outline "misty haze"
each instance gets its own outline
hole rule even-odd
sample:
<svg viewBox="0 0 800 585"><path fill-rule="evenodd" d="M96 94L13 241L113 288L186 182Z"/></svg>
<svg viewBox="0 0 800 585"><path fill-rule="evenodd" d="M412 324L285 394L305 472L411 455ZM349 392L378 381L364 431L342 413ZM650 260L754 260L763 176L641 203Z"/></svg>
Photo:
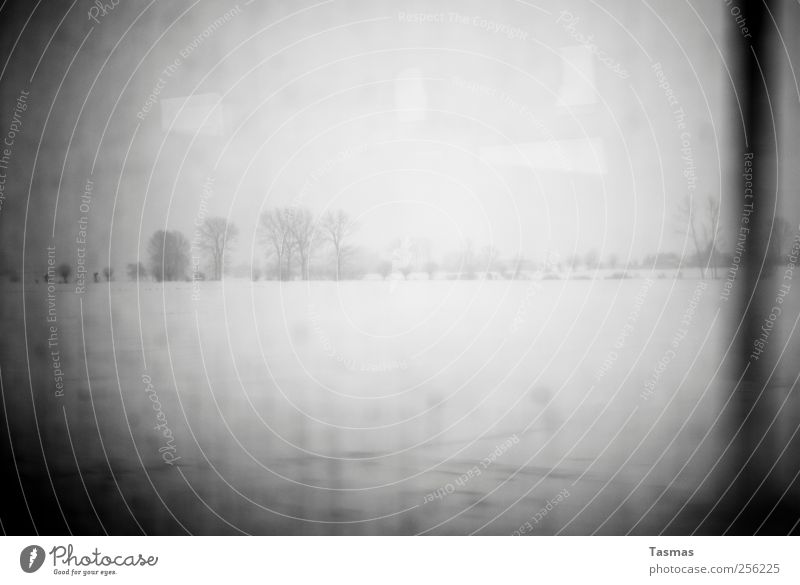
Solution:
<svg viewBox="0 0 800 585"><path fill-rule="evenodd" d="M726 1L660 5L618 0L604 8L589 2L356 1L79 2L73 4L10 2L0 5L2 60L0 103L0 308L4 470L12 492L0 515L5 531L15 534L697 534L797 532L797 322L800 312L794 273L800 251L798 88L790 63L800 57L800 11L788 2L773 2L774 18L749 16ZM759 38L764 78L752 81L751 39Z"/></svg>

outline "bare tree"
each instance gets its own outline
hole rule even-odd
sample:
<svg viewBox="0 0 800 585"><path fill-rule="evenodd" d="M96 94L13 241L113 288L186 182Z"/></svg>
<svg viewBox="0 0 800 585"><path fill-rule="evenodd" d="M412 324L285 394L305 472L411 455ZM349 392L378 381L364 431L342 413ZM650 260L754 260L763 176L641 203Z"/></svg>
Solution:
<svg viewBox="0 0 800 585"><path fill-rule="evenodd" d="M63 283L67 283L72 272L71 266L67 263L62 263L57 267L56 272L60 276Z"/></svg>
<svg viewBox="0 0 800 585"><path fill-rule="evenodd" d="M395 240L390 247L393 267L393 271L401 273L406 280L412 272L421 271L426 271L430 273L426 267L432 262L432 245L429 238L421 237L407 237Z"/></svg>
<svg viewBox="0 0 800 585"><path fill-rule="evenodd" d="M262 235L269 247L269 251L275 255L277 268L277 275L279 280L286 280L291 278L291 261L295 245L291 230L292 225L291 210L284 208L275 208L264 212L260 218L260 227ZM284 272L284 261L287 265Z"/></svg>
<svg viewBox="0 0 800 585"><path fill-rule="evenodd" d="M222 217L211 217L206 219L198 229L200 237L199 242L200 248L204 250L208 256L212 267L212 280L221 280L226 259L237 239L239 232L237 227Z"/></svg>
<svg viewBox="0 0 800 585"><path fill-rule="evenodd" d="M302 280L308 280L308 273L309 261L313 247L318 240L316 239L317 233L317 227L312 214L307 208L303 208L296 207L290 209L290 221L289 226L291 238L300 263L301 273Z"/></svg>
<svg viewBox="0 0 800 585"><path fill-rule="evenodd" d="M519 279L522 273L526 268L528 264L528 260L523 253L519 252L520 253L515 254L511 261L511 268L512 278L515 280Z"/></svg>
<svg viewBox="0 0 800 585"><path fill-rule="evenodd" d="M439 269L439 266L437 262L431 259L424 263L424 270L428 275L429 280L433 280L436 274Z"/></svg>
<svg viewBox="0 0 800 585"><path fill-rule="evenodd" d="M145 279L147 275L147 271L145 266L140 262L135 263L131 263L127 264L126 270L127 274L129 280L134 281Z"/></svg>
<svg viewBox="0 0 800 585"><path fill-rule="evenodd" d="M172 281L185 279L190 262L190 244L187 238L179 231L167 230L159 230L152 235L148 243L147 253L150 259L151 273L157 281Z"/></svg>
<svg viewBox="0 0 800 585"><path fill-rule="evenodd" d="M426 237L416 237L412 239L412 247L415 266L415 270L427 271L425 267L429 264L428 263L434 260L433 255L433 245L430 239Z"/></svg>
<svg viewBox="0 0 800 585"><path fill-rule="evenodd" d="M472 241L467 239L463 244L459 259L460 271L464 278L469 279L475 279L475 262L476 264L475 254Z"/></svg>
<svg viewBox="0 0 800 585"><path fill-rule="evenodd" d="M677 213L678 222L677 231L689 236L694 246L696 262L700 269L702 278L706 278L706 270L708 266L712 267L714 279L717 275L717 264L718 252L717 248L719 233L719 201L712 197L687 196L679 202Z"/></svg>
<svg viewBox="0 0 800 585"><path fill-rule="evenodd" d="M717 279L719 253L718 246L720 235L720 201L712 197L707 197L705 203L705 213L708 226L708 230L705 236L706 240L706 250L705 254L707 264L710 264L712 268L713 278Z"/></svg>
<svg viewBox="0 0 800 585"><path fill-rule="evenodd" d="M342 269L347 258L352 249L346 244L349 238L355 230L356 226L349 216L343 210L329 210L323 216L320 224L320 228L324 238L332 245L334 253L336 265L336 279L339 280L342 274Z"/></svg>
<svg viewBox="0 0 800 585"><path fill-rule="evenodd" d="M575 271L580 264L581 260L580 255L576 253L573 253L566 256L566 264L570 271Z"/></svg>
<svg viewBox="0 0 800 585"><path fill-rule="evenodd" d="M377 269L381 276L385 279L389 277L392 273L393 267L392 262L388 260L382 260L378 265Z"/></svg>
<svg viewBox="0 0 800 585"><path fill-rule="evenodd" d="M793 237L791 224L784 217L775 217L771 231L769 249L769 260L772 265L781 265L787 262L787 258L791 250Z"/></svg>
<svg viewBox="0 0 800 585"><path fill-rule="evenodd" d="M479 262L483 269L487 273L496 272L499 253L498 249L492 245L486 245L481 250Z"/></svg>
<svg viewBox="0 0 800 585"><path fill-rule="evenodd" d="M584 259L584 264L588 270L596 270L599 265L599 256L596 250L592 249L585 254Z"/></svg>
<svg viewBox="0 0 800 585"><path fill-rule="evenodd" d="M389 246L392 268L392 273L397 273L402 274L404 279L407 279L410 273L414 270L415 258L414 239L407 237L401 239L397 239Z"/></svg>

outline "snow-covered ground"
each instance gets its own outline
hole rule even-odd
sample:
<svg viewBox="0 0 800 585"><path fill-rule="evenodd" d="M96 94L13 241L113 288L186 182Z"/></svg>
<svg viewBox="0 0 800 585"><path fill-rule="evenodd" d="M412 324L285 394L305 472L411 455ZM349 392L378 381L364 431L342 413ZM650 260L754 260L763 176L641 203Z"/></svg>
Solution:
<svg viewBox="0 0 800 585"><path fill-rule="evenodd" d="M276 282L120 283L93 286L80 298L65 284L56 295L56 321L49 324L46 286L26 288L27 327L23 329L21 306L3 316L20 334L3 342L5 400L24 417L34 393L38 428L27 429L28 447L17 450L23 473L28 458L45 451L66 510L82 513L84 531L99 531L101 522L119 531L337 534L514 532L543 533L681 532L714 483L713 465L721 449L715 419L731 385L717 376L725 330L725 305L720 299L721 281L642 279L507 282L503 281ZM64 396L55 396L53 349L64 377ZM48 345L49 325L57 325L57 346ZM84 490L74 490L75 469L82 470Z"/></svg>

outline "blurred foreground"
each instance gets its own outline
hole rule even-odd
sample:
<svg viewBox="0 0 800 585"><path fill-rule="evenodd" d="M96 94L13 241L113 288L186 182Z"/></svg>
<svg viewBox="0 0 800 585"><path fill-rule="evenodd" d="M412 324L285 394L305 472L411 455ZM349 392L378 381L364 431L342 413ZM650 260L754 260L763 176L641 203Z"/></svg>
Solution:
<svg viewBox="0 0 800 585"><path fill-rule="evenodd" d="M725 529L714 506L725 482L726 420L720 414L735 384L719 368L726 349L719 281L639 279L614 281L289 283L232 281L204 283L195 291L190 283L96 285L80 298L66 284L57 294L58 346L50 345L46 285L27 289L24 306L3 305L3 329L20 333L1 341L3 396L15 461L26 496L17 499L15 527L49 533L250 534L591 534L720 533ZM63 396L56 396L52 348L56 348L64 380ZM779 329L770 344L784 344Z"/></svg>

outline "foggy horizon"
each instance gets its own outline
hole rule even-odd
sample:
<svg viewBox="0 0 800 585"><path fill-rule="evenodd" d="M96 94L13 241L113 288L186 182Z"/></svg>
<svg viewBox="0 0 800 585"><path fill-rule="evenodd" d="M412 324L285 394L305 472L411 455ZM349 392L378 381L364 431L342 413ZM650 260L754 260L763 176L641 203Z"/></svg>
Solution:
<svg viewBox="0 0 800 585"><path fill-rule="evenodd" d="M118 273L143 250L140 244L159 228L178 229L190 236L206 180L214 180L207 214L229 218L242 232L234 263L249 262L258 213L266 207L300 203L318 211L333 205L363 219L356 243L381 252L397 238L428 237L441 254L467 239L535 258L591 251L636 259L659 252L687 253L687 239L676 226L675 207L687 184L670 168L681 169L680 138L672 110L651 65L658 62L686 114L691 162L697 170L697 193L718 198L723 188L717 171L740 162L714 145L725 142L728 121L716 114L726 103L721 20L691 18L681 26L682 51L663 50L676 42L668 30L648 33L649 51L625 61L628 72L607 67L574 41L590 20L572 16L567 5L554 12L540 7L522 26L512 26L520 6L507 5L491 18L481 16L478 4L441 5L442 10L394 9L391 3L348 3L335 9L325 2L313 8L277 3L227 4L154 12L120 4L100 27L59 28L38 68L8 70L2 97L6 106L17 97L14 87L34 87L28 102L39 104L49 99L35 83L64 68L57 49L87 43L107 48L97 70L76 76L82 53L49 108L32 108L14 150L17 161L36 162L34 182L27 185L21 173L9 177L9 192L30 193L34 201L56 191L59 207L51 206L59 255L69 261L80 197L88 180L94 181L92 253L97 270L107 265L99 251L107 250ZM642 44L637 35L614 35L610 29L594 36L617 61ZM126 11L137 17L137 34L153 38L151 50L135 58L125 49L136 44L122 25ZM10 198L4 209L8 238L25 215L19 198ZM94 90L66 118L60 115L71 92L90 84ZM648 19L648 10L631 2L626 19ZM269 27L255 27L247 11L268 17ZM687 51L706 56L686 69ZM422 15L442 16L441 21L413 22ZM30 243L44 236L31 230L25 236ZM286 34L298 39L279 49ZM38 268L45 260L33 258L28 263ZM335 45L335 56L320 48ZM118 97L105 101L106 89ZM93 145L102 134L103 149ZM131 73L115 74L131 64ZM715 11L704 5L693 10Z"/></svg>
<svg viewBox="0 0 800 585"><path fill-rule="evenodd" d="M800 60L798 3L592 1L226 0L0 2L0 275L0 437L9 496L0 512L0 531L13 534L94 535L655 535L797 534L800 527L798 370L800 290L792 281L800 264L800 90L793 64ZM26 544L20 568L33 571L35 546Z"/></svg>

